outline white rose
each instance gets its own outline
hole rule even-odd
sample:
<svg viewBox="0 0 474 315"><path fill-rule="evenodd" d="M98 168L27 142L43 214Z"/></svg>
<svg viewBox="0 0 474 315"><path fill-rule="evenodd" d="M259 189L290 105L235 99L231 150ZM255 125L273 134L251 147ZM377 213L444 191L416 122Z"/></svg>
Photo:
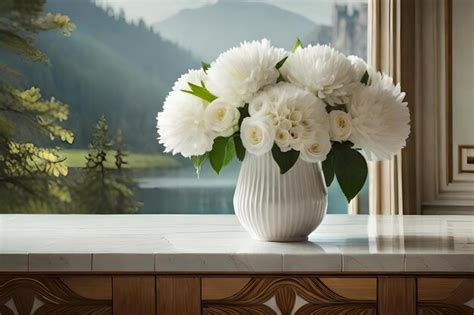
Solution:
<svg viewBox="0 0 474 315"><path fill-rule="evenodd" d="M275 142L279 147L282 152L286 152L290 150L291 148L290 144L291 142L291 136L288 130L282 129L280 128L276 131Z"/></svg>
<svg viewBox="0 0 474 315"><path fill-rule="evenodd" d="M346 140L350 137L352 130L352 122L351 118L349 114L343 111L338 110L334 110L329 113L330 128L329 132L331 140L341 142Z"/></svg>
<svg viewBox="0 0 474 315"><path fill-rule="evenodd" d="M290 120L286 119L282 119L280 122L279 127L281 129L287 130L287 131L291 129L292 127L292 122Z"/></svg>
<svg viewBox="0 0 474 315"><path fill-rule="evenodd" d="M264 116L269 114L271 108L269 102L268 97L265 93L261 93L258 95L249 102L249 106L248 109L250 116L257 116L259 115Z"/></svg>
<svg viewBox="0 0 474 315"><path fill-rule="evenodd" d="M302 148L304 140L305 130L303 126L295 126L290 129L289 132L291 136L291 147L296 150L300 150Z"/></svg>
<svg viewBox="0 0 474 315"><path fill-rule="evenodd" d="M240 115L239 110L227 102L220 99L216 99L207 106L205 112L204 116L205 124L208 129L216 132L220 136L229 136L233 134L236 130L236 126L238 122Z"/></svg>
<svg viewBox="0 0 474 315"><path fill-rule="evenodd" d="M300 152L300 156L304 161L312 163L324 161L327 155L331 149L331 144L328 132L322 131L316 131L313 137L305 142L303 147Z"/></svg>
<svg viewBox="0 0 474 315"><path fill-rule="evenodd" d="M275 131L270 122L266 118L262 117L248 117L243 120L241 127L241 139L243 144L247 151L253 154L257 155L261 155L271 150L273 146L275 139Z"/></svg>

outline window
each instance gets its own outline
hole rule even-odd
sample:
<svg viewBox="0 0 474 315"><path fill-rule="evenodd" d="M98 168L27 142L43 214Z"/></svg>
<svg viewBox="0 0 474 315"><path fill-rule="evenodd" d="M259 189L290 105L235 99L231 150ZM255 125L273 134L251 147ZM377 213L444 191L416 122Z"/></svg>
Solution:
<svg viewBox="0 0 474 315"><path fill-rule="evenodd" d="M23 62L13 55L1 52L7 63L23 73L23 79L16 83L20 88L39 87L45 99L53 96L69 105L70 115L64 126L73 131L76 140L71 145L50 141L34 132L23 129L18 138L46 147L60 146L69 171L65 179L46 190L56 198L54 202L47 202L48 196L39 198L26 194L28 200L17 205L8 204L8 197L0 192L0 212L107 213L233 213L232 199L240 163L234 162L217 177L208 165L202 168L198 179L190 161L176 156L166 155L156 139L156 115L173 83L187 69L200 67L201 61L212 62L221 52L246 40L269 38L274 45L289 49L298 36L304 45L318 43L329 44L348 55L355 54L367 60L367 1L359 0L290 1L286 0L218 0L185 1L159 0L134 1L130 0L101 0L96 3L84 0L48 0L43 9L47 12L58 12L69 16L78 28L68 39L55 32L42 32L37 38L36 45L50 57L50 65L40 65ZM101 187L93 176L88 174L86 157L90 143L99 140L92 135L102 114L105 119L102 125L102 132L108 126L105 146L108 150L105 172L111 173L106 181L113 193L100 193ZM329 213L346 213L347 202L335 183L329 189ZM367 187L360 194L360 213L368 212ZM129 164L115 166L117 150L128 152L123 158Z"/></svg>

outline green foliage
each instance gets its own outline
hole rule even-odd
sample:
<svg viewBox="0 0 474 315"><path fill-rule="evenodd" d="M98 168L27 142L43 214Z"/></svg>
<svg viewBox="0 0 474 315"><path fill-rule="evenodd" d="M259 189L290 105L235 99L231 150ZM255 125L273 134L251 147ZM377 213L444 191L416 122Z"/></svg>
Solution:
<svg viewBox="0 0 474 315"><path fill-rule="evenodd" d="M198 97L208 102L211 102L218 98L210 92L204 85L200 86L194 84L190 82L188 82L188 84L191 90L181 90L181 91Z"/></svg>
<svg viewBox="0 0 474 315"><path fill-rule="evenodd" d="M365 72L360 82L365 85L367 85L369 80L369 75L368 71L365 71Z"/></svg>
<svg viewBox="0 0 474 315"><path fill-rule="evenodd" d="M37 212L50 211L52 206L62 205L71 201L69 189L65 186L63 177L68 174L68 169L58 149L42 148L24 138L25 131L36 134L45 134L52 141L56 139L69 143L73 143L74 137L72 132L64 128L61 124L68 119L69 113L68 106L52 97L48 100L43 98L38 88L33 88L21 90L11 84L21 77L19 71L5 64L0 63L0 199L2 203L1 212ZM54 29L59 29L65 33L73 30L74 26L67 16L47 14L42 13L43 0L27 0L23 1L5 0L0 4L0 48L28 61L44 63L48 62L47 56L35 47L33 39L38 32Z"/></svg>
<svg viewBox="0 0 474 315"><path fill-rule="evenodd" d="M86 148L91 138L91 127L102 113L106 116L111 130L122 129L128 148L135 152L163 152L163 147L158 144L150 146L150 142L156 142L156 118L149 113L160 111L164 100L176 79L189 69L199 67L200 63L190 52L165 39L147 26L127 21L125 17L97 5L95 1L78 1L48 0L44 7L46 12L60 12L69 16L78 25L71 38L66 38L57 32L42 32L35 39L36 46L48 55L51 65L26 63L6 53L0 53L0 59L24 73L25 77L20 83L22 88L37 86L46 97L54 96L70 105L71 111L69 119L64 126L75 131L74 149Z"/></svg>
<svg viewBox="0 0 474 315"><path fill-rule="evenodd" d="M295 42L292 47L291 52L294 53L298 48L302 47L302 43L300 39L301 38L297 38Z"/></svg>
<svg viewBox="0 0 474 315"><path fill-rule="evenodd" d="M235 150L237 158L241 161L243 161L245 157L246 153L246 150L242 142L240 135L240 133L237 133L234 138Z"/></svg>
<svg viewBox="0 0 474 315"><path fill-rule="evenodd" d="M280 69L286 61L288 58L288 56L286 56L280 60L276 65L276 67L275 65L276 69Z"/></svg>
<svg viewBox="0 0 474 315"><path fill-rule="evenodd" d="M327 188L328 187L332 184L335 175L334 171L333 160L334 151L332 150L331 150L324 161L322 163L322 168L324 175Z"/></svg>
<svg viewBox="0 0 474 315"><path fill-rule="evenodd" d="M272 154L273 158L278 165L280 169L280 174L284 174L290 170L298 160L300 152L292 149L286 152L282 152L279 147L275 144L272 148Z"/></svg>
<svg viewBox="0 0 474 315"><path fill-rule="evenodd" d="M348 141L347 142L341 143L335 142L327 159L323 164L323 169L326 180L326 185L329 186L335 173L338 182L348 202L349 202L359 193L366 181L368 172L366 160L365 159L360 152L352 148L353 144Z"/></svg>
<svg viewBox="0 0 474 315"><path fill-rule="evenodd" d="M207 71L210 67L210 64L209 64L205 62L201 62L201 65L203 70L207 75Z"/></svg>
<svg viewBox="0 0 474 315"><path fill-rule="evenodd" d="M194 166L196 170L196 173L199 177L200 170L203 164L209 157L209 153L205 153L205 154L197 156L192 156L191 158L193 165Z"/></svg>
<svg viewBox="0 0 474 315"><path fill-rule="evenodd" d="M134 192L137 187L133 179L125 174L122 167L127 164L126 159L126 155L123 140L123 134L119 131L113 143L108 137L108 126L104 116L101 116L96 126L86 159L87 163L82 176L79 181L74 202L80 212L85 213L99 213L103 214L120 213L135 213L141 205L134 200ZM114 158L115 170L107 168L105 164L108 158ZM113 156L109 153L113 148L116 154Z"/></svg>
<svg viewBox="0 0 474 315"><path fill-rule="evenodd" d="M127 151L126 154L126 159L127 163L121 166L125 170L168 168L176 167L181 164L174 158L164 154L154 153L138 153ZM78 149L66 149L61 151L61 156L65 159L65 163L68 168L84 168L87 162L84 157L88 155L88 150ZM116 168L115 161L108 159L110 160L105 161L105 167L112 169ZM118 153L111 149L108 153L115 156Z"/></svg>
<svg viewBox="0 0 474 315"><path fill-rule="evenodd" d="M231 162L235 155L235 147L233 137L219 137L215 139L213 144L212 151L209 152L209 157L210 163L215 172L219 174L222 168L227 165Z"/></svg>

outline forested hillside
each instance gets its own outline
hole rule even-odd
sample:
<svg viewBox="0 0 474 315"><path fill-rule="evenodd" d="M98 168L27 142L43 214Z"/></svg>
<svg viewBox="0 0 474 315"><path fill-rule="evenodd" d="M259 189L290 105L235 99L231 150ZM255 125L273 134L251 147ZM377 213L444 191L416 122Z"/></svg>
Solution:
<svg viewBox="0 0 474 315"><path fill-rule="evenodd" d="M67 38L55 33L41 34L37 43L38 47L50 57L50 65L23 64L12 56L2 55L8 62L20 68L24 75L21 86L39 86L45 97L53 95L70 105L71 113L67 126L73 130L76 136L74 147L85 147L90 137L92 127L102 112L106 116L112 130L119 128L123 129L126 142L131 149L144 152L161 150L156 141L156 124L155 115L160 109L164 99L175 79L189 68L198 66L199 62L192 57L191 53L180 48L151 31L144 23L133 25L127 23L123 16L99 7L87 0L48 0L45 9L51 12L60 12L70 16L77 28L72 37Z"/></svg>

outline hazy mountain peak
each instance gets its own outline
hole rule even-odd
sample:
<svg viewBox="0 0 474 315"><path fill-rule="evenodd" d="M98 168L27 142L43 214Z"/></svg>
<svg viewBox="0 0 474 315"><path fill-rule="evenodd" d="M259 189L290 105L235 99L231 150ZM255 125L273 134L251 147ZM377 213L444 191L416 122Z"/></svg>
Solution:
<svg viewBox="0 0 474 315"><path fill-rule="evenodd" d="M257 40L263 38L269 38L274 45L289 49L297 37L303 37L314 29L315 25L312 21L302 16L267 3L245 2L234 0L220 0L214 4L192 9L183 10L171 17L153 26L163 37L175 42L181 46L192 51L198 57L210 62L223 51L240 43L245 40Z"/></svg>

